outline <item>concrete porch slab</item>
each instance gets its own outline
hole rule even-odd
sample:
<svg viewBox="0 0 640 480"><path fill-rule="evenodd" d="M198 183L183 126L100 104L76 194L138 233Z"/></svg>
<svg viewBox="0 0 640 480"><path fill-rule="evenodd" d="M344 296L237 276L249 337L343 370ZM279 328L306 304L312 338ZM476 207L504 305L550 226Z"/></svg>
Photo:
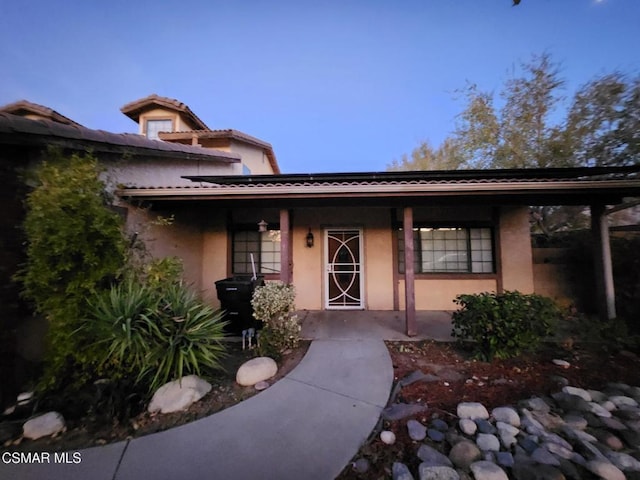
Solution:
<svg viewBox="0 0 640 480"><path fill-rule="evenodd" d="M410 338L406 334L404 311L338 310L302 311L297 313L302 320L302 337L306 339L341 339L345 340L366 339L372 339L413 341L420 340L453 341L454 339L451 335L451 312L445 311L416 311L416 317L418 334Z"/></svg>

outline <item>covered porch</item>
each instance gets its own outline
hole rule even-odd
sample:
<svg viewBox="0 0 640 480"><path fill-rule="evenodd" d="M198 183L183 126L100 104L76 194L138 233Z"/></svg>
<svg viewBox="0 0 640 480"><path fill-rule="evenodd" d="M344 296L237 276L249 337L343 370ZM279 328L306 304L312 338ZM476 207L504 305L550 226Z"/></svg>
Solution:
<svg viewBox="0 0 640 480"><path fill-rule="evenodd" d="M578 205L590 207L594 242L595 280L597 287L600 316L605 320L616 317L606 209L640 193L639 167L615 167L466 171L384 172L235 176L185 176L194 182L194 187L166 188L126 188L115 192L124 200L146 203L170 212L179 207L192 222L181 224L180 235L192 229L193 244L171 239L180 255L190 251L189 270L204 290L216 280L243 272L241 259L259 247L266 280L279 280L296 286L296 303L307 312L304 328L308 335L344 335L343 326L358 332L360 323L370 330L389 333L378 335L435 338L433 323L422 319L433 315L421 312L444 311L458 294L513 290L532 294L534 287L528 209L530 205ZM262 246L263 239L245 239L242 235L255 232L276 237L271 249ZM335 279L352 303L332 304ZM450 334L450 325L440 327L437 336L445 340ZM428 237L432 231L445 236L447 229L458 235L454 238ZM330 242L334 237L340 241L335 250ZM330 314L339 308L352 310Z"/></svg>

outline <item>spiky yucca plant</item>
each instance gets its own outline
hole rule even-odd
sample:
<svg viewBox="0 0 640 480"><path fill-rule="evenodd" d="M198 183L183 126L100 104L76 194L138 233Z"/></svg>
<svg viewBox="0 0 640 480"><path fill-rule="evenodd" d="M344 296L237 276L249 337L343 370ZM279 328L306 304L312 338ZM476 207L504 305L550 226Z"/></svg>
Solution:
<svg viewBox="0 0 640 480"><path fill-rule="evenodd" d="M135 375L138 383L148 384L151 391L168 381L182 377L186 373L202 374L202 369L218 369L225 349L220 341L224 335L222 313L202 303L194 292L181 282L165 285L163 289L151 288L134 280L127 280L115 286L92 302L90 314L84 326L98 343L103 345L105 369L111 367L116 371L128 371Z"/></svg>

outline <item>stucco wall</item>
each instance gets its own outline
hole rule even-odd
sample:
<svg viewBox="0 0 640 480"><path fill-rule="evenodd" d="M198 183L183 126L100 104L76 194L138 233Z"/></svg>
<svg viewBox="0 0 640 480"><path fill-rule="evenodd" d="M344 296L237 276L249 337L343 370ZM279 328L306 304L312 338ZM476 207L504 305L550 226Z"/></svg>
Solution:
<svg viewBox="0 0 640 480"><path fill-rule="evenodd" d="M393 237L390 216L387 210L380 210L370 219L370 223L366 226L364 236L365 243L364 247L366 258L366 308L372 310L393 310L393 272L394 268L393 257Z"/></svg>
<svg viewBox="0 0 640 480"><path fill-rule="evenodd" d="M202 280L201 285L203 297L207 302L216 307L220 306L215 287L215 282L227 277L227 261L230 247L226 230L225 212L212 208L205 212L206 219L203 228L202 263Z"/></svg>
<svg viewBox="0 0 640 480"><path fill-rule="evenodd" d="M519 207L502 207L500 218L500 254L503 290L515 290L526 294L534 292L532 249L531 245L528 207Z"/></svg>
<svg viewBox="0 0 640 480"><path fill-rule="evenodd" d="M293 228L292 241L293 263L293 283L296 289L296 307L300 309L319 310L323 309L323 252L324 248L323 233L321 226L326 219L326 213L322 214L317 209L301 209L293 211ZM306 246L306 237L309 232L309 227L314 237L314 245L311 249Z"/></svg>
<svg viewBox="0 0 640 480"><path fill-rule="evenodd" d="M173 123L173 131L177 132L184 131L189 131L194 129L194 125L185 122L182 116L177 112L164 109L159 108L147 111L140 115L139 120L139 134L146 135L146 120L151 119L171 119Z"/></svg>
<svg viewBox="0 0 640 480"><path fill-rule="evenodd" d="M273 174L273 171L268 159L262 148L255 146L246 144L236 141L232 141L229 151L240 154L241 155L242 163L248 167L252 175L269 174Z"/></svg>
<svg viewBox="0 0 640 480"><path fill-rule="evenodd" d="M496 291L496 281L493 279L417 279L415 282L415 298L417 310L454 310L458 307L452 302L458 294L470 294ZM401 278L399 282L399 304L402 311L405 307L405 280Z"/></svg>
<svg viewBox="0 0 640 480"><path fill-rule="evenodd" d="M195 186L194 182L180 177L188 175L233 175L239 173L241 167L237 164L224 163L214 160L179 160L167 158L153 159L144 159L136 158L108 162L108 172L106 178L113 185L135 186L140 187Z"/></svg>
<svg viewBox="0 0 640 480"><path fill-rule="evenodd" d="M326 228L361 228L363 233L363 257L364 304L366 309L377 310L393 309L393 285L392 240L389 209L385 208L326 208L322 209L298 209L293 212L293 281L297 291L296 304L298 308L317 310L325 308L325 266L325 246L324 237ZM310 227L315 239L314 247L310 248L306 247L306 238Z"/></svg>
<svg viewBox="0 0 640 480"><path fill-rule="evenodd" d="M536 294L544 295L553 299L560 304L567 306L572 304L576 304L575 292L579 291L579 287L571 276L565 263L566 249L560 248L533 248L533 255L534 290Z"/></svg>
<svg viewBox="0 0 640 480"><path fill-rule="evenodd" d="M170 211L154 211L130 206L127 217L127 230L130 236L137 232L137 237L140 241L144 242L149 258L158 259L171 256L179 257L183 261L184 271L184 280L198 290L202 288L202 261L203 239L202 231L200 227L199 212L186 209L178 209ZM157 221L159 216L168 218L174 213L174 221L169 225L160 225Z"/></svg>

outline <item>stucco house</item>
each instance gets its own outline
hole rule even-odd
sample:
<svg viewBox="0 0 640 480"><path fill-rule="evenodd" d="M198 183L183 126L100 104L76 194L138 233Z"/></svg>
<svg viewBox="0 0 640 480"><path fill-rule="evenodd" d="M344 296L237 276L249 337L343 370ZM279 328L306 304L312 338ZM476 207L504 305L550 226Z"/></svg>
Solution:
<svg viewBox="0 0 640 480"><path fill-rule="evenodd" d="M460 171L281 174L271 144L236 130L212 130L180 101L154 95L124 105L122 112L138 123L139 135L105 133L49 119L33 120L0 111L0 144L6 145L19 139L35 148L54 143L82 147L85 138L94 151L113 149L102 156L120 207L126 209L127 229L147 237L155 255L177 255L184 261L186 277L216 306L215 281L236 275L250 275L254 267L267 281L277 279L296 286L296 307L311 310L403 310L408 335L416 333L416 310L452 310L454 297L461 293L513 290L530 293L536 290L529 222L529 205L581 205L590 206L596 243L597 280L602 317L615 317L606 209L627 197L640 196L639 167ZM151 222L155 216L174 217L173 225L158 227Z"/></svg>

